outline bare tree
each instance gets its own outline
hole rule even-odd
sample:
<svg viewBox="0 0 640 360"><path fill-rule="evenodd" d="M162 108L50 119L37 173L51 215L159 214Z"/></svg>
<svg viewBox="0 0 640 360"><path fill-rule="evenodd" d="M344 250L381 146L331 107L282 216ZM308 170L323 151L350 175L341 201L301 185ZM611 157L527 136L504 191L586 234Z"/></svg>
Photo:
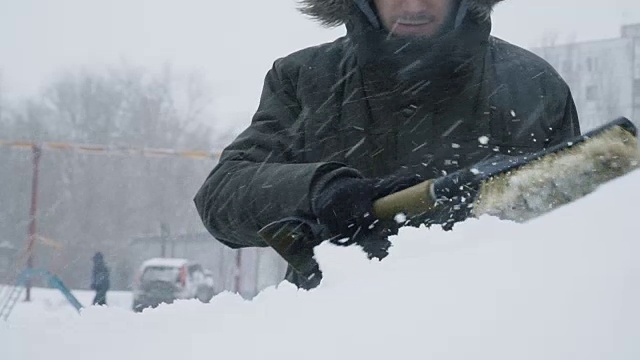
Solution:
<svg viewBox="0 0 640 360"><path fill-rule="evenodd" d="M195 144L204 145L208 143L210 134L203 125L203 119L211 102L210 94L202 78L192 74L176 75L168 64L156 75L142 69L127 65L122 65L107 69L105 73L89 72L67 72L58 77L45 91L45 102L55 116L55 127L58 131L58 136L67 140L83 142L158 147L194 146L194 138L198 138Z"/></svg>

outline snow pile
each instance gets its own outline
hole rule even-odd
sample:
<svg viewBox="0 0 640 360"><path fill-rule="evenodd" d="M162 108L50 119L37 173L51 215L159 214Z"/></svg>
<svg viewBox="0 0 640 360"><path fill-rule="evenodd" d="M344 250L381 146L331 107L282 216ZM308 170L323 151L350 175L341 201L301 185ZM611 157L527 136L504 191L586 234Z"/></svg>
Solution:
<svg viewBox="0 0 640 360"><path fill-rule="evenodd" d="M81 316L65 317L64 321L34 314L30 319L17 316L0 325L0 341L7 359L42 359L44 351L50 359L258 359L457 359L640 359L640 272L637 206L640 202L640 171L604 186L594 194L525 224L510 223L487 217L457 225L452 233L436 229L404 229L396 239L390 256L382 262L369 262L357 248L336 248L327 244L318 248L317 255L325 273L325 280L319 289L310 292L298 291L287 284L267 289L250 303L232 294L220 294L208 305L189 300L134 315L126 308L87 308Z"/></svg>
<svg viewBox="0 0 640 360"><path fill-rule="evenodd" d="M61 292L56 289L45 289L36 287L32 289L32 301L28 303L22 301L18 302L11 313L9 318L10 322L18 324L35 321L39 318L46 318L47 320L62 321L73 320L78 318L78 313L75 309L64 297ZM109 307L116 308L130 309L132 302L132 295L130 292L118 291L110 291L107 296ZM96 292L87 290L73 290L72 292L79 302L85 306L90 306ZM24 292L20 295L20 299L24 299ZM0 330L2 327L2 320L0 320Z"/></svg>

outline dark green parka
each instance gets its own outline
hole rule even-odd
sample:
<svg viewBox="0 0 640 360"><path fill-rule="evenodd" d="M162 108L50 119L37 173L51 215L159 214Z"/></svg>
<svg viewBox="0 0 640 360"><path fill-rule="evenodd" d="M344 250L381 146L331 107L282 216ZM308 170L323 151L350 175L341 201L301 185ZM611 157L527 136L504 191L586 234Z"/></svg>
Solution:
<svg viewBox="0 0 640 360"><path fill-rule="evenodd" d="M295 215L311 216L311 186L344 172L356 172L365 177L380 177L394 173L419 173L429 178L451 172L498 153L517 154L537 151L580 133L574 102L568 86L548 63L530 52L489 35L491 27L489 13L497 1L463 0L451 20L452 29L435 40L391 39L372 17L367 1L337 0L307 0L305 12L330 25L346 23L347 35L333 42L305 49L277 60L266 77L259 107L250 126L229 145L195 197L196 206L208 231L221 242L233 248L268 245L256 234L258 230L271 222Z"/></svg>

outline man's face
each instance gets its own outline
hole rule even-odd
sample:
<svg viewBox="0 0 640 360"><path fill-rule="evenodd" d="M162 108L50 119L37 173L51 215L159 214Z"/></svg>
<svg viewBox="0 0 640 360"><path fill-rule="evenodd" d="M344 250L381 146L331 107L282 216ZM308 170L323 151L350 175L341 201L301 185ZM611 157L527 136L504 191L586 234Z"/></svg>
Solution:
<svg viewBox="0 0 640 360"><path fill-rule="evenodd" d="M375 5L379 16L387 30L396 35L405 36L424 36L428 37L437 34L440 29L447 20L453 4L454 0L374 0Z"/></svg>

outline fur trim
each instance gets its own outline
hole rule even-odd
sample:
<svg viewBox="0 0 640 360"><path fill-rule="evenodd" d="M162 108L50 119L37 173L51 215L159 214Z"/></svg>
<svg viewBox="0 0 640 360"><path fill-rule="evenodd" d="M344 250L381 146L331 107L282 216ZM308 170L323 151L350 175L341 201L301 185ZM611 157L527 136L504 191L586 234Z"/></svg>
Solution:
<svg viewBox="0 0 640 360"><path fill-rule="evenodd" d="M304 14L319 22L323 25L329 27L333 27L341 25L345 23L348 17L350 6L353 0L299 0L300 5L299 10ZM466 0L470 10L476 12L484 17L489 17L494 6L504 0Z"/></svg>
<svg viewBox="0 0 640 360"><path fill-rule="evenodd" d="M469 10L478 13L481 17L489 18L495 5L504 0L468 0L467 3L469 7Z"/></svg>
<svg viewBox="0 0 640 360"><path fill-rule="evenodd" d="M354 0L300 0L301 6L299 10L304 14L319 22L323 25L329 27L335 27L344 24L348 16L350 7L350 2Z"/></svg>

